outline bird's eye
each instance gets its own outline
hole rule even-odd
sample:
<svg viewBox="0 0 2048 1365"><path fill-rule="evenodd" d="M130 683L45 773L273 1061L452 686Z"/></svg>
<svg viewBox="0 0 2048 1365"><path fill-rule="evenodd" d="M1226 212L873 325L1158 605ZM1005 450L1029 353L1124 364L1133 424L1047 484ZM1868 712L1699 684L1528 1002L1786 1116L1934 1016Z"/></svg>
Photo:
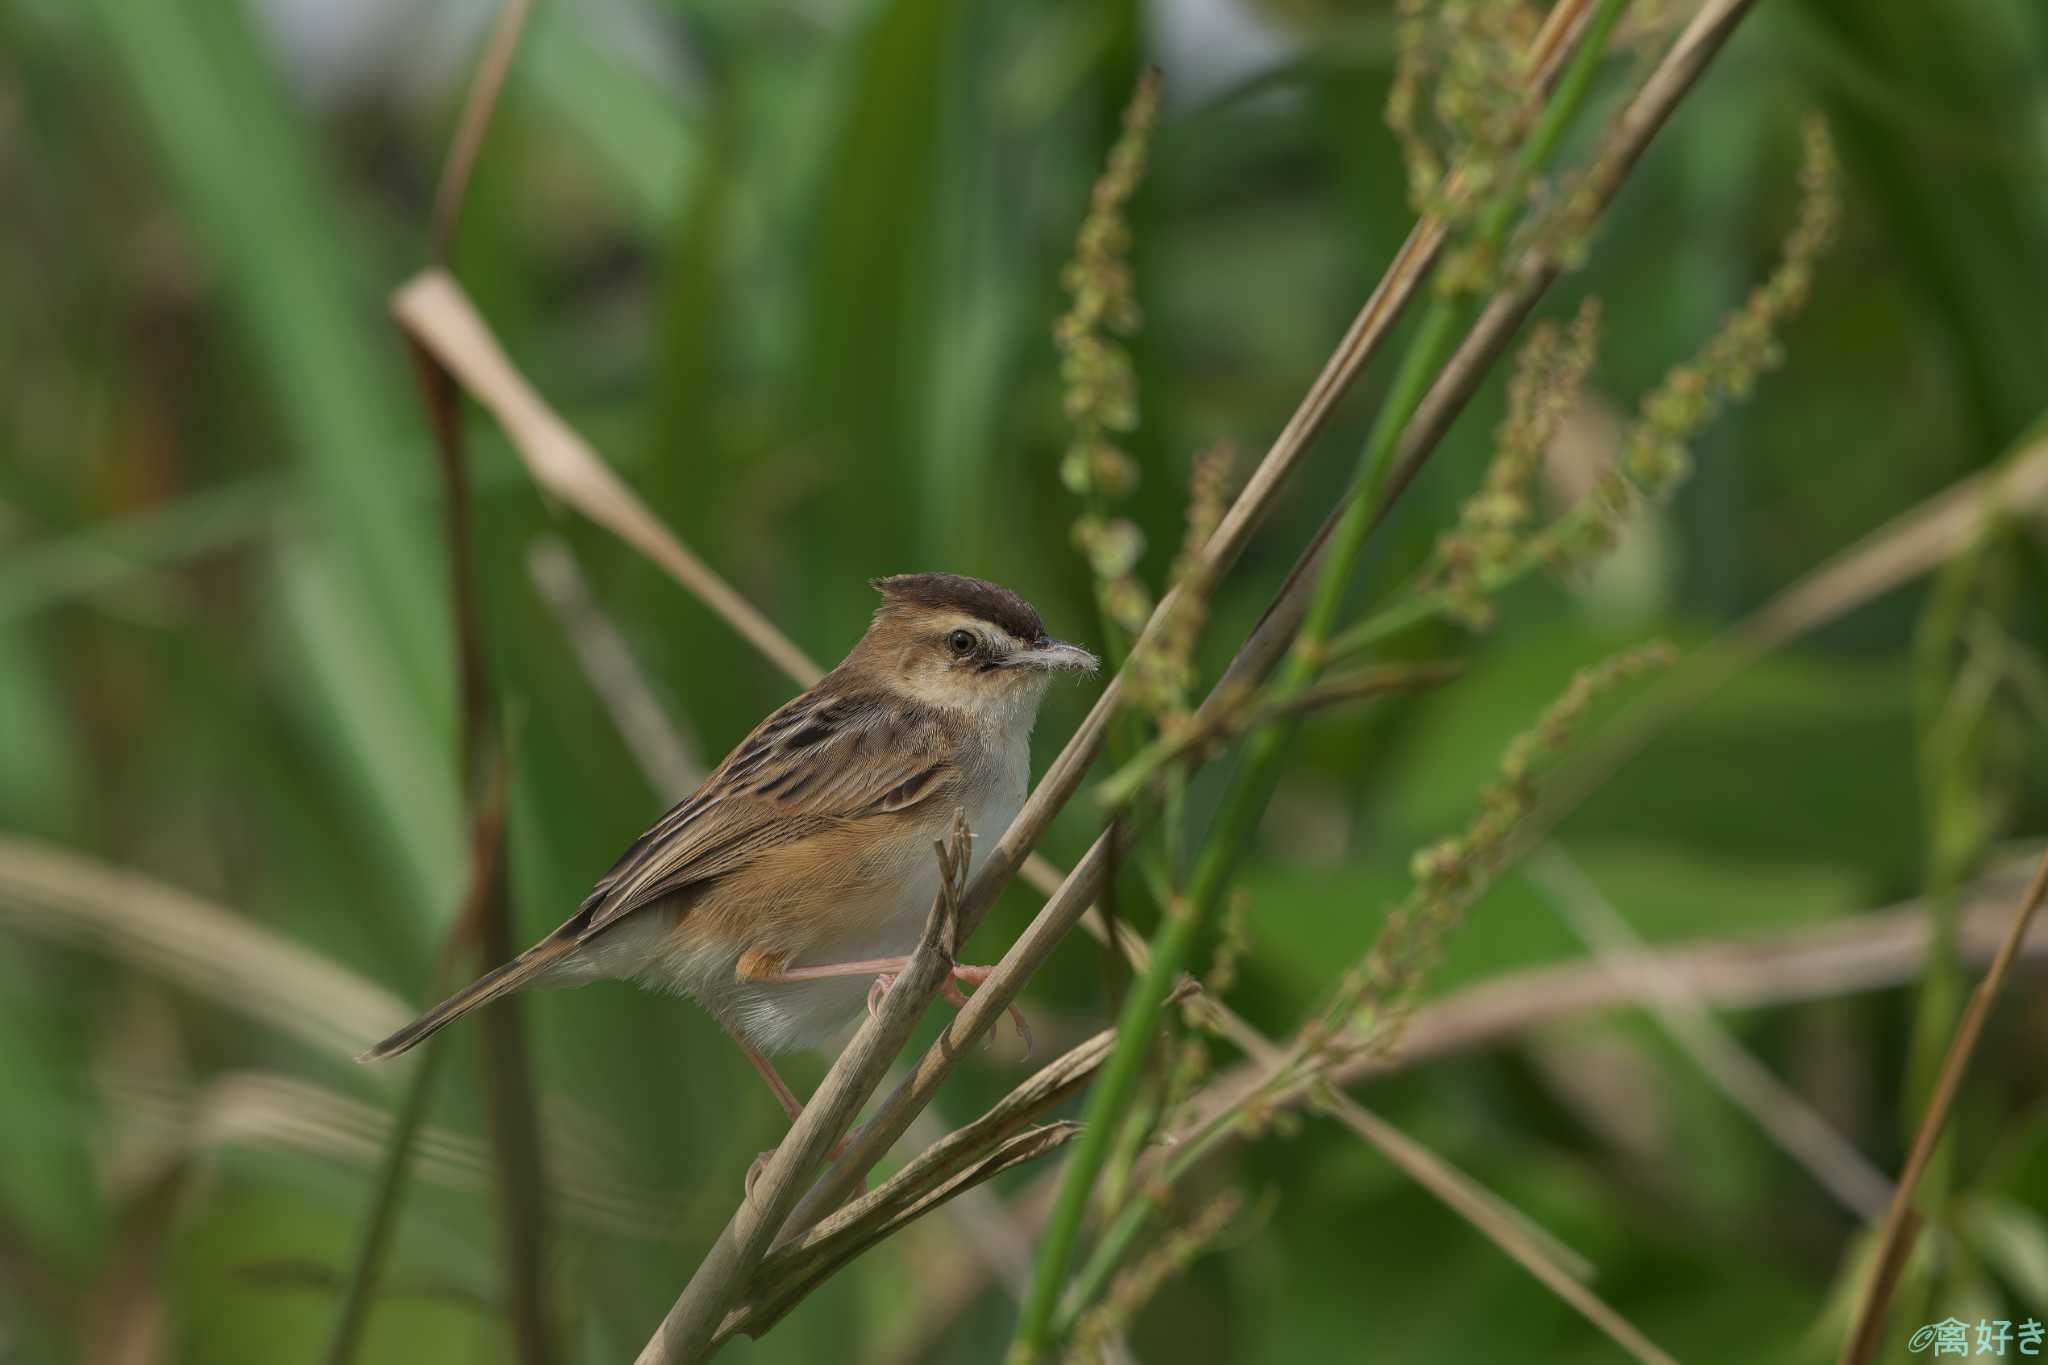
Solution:
<svg viewBox="0 0 2048 1365"><path fill-rule="evenodd" d="M947 636L948 647L954 654L963 656L972 652L977 642L974 633L964 629L956 629Z"/></svg>

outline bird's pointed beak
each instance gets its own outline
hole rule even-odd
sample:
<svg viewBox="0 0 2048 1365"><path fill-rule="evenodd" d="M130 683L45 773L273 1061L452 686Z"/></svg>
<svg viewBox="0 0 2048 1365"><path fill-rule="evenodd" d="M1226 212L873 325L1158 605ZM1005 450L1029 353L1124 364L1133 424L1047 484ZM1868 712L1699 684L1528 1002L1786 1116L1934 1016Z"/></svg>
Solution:
<svg viewBox="0 0 2048 1365"><path fill-rule="evenodd" d="M1032 668L1050 673L1065 671L1092 673L1099 667L1099 661L1095 655L1080 647L1066 642L1045 638L1032 647L1013 653L1006 662L1008 666Z"/></svg>

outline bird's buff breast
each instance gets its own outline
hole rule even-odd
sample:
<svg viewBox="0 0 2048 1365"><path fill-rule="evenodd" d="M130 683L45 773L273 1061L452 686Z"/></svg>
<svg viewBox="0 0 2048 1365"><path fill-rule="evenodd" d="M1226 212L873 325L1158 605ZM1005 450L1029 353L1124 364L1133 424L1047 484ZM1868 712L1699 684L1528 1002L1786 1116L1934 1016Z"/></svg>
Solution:
<svg viewBox="0 0 2048 1365"><path fill-rule="evenodd" d="M950 830L954 802L881 830L852 828L814 838L750 867L738 885L712 886L684 912L656 906L630 917L598 941L619 969L602 974L637 977L645 986L691 995L730 1030L767 1054L836 1043L861 1019L873 977L871 973L796 981L749 980L738 972L742 955L779 960L784 968L812 967L898 956L913 951L938 890L939 873L933 845ZM978 869L1021 805L1028 769L1020 752L991 783L978 809L966 812L974 839L973 866Z"/></svg>

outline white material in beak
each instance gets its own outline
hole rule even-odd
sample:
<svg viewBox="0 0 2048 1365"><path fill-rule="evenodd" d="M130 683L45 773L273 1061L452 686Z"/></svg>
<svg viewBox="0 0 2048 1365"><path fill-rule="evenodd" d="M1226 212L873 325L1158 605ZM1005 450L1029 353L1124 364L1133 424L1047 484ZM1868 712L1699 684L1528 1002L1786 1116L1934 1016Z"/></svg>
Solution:
<svg viewBox="0 0 2048 1365"><path fill-rule="evenodd" d="M1067 671L1094 673L1099 666L1099 660L1091 653L1075 645L1055 640L1047 640L1040 644L1014 653L1005 660L1006 667L1030 667L1049 672Z"/></svg>

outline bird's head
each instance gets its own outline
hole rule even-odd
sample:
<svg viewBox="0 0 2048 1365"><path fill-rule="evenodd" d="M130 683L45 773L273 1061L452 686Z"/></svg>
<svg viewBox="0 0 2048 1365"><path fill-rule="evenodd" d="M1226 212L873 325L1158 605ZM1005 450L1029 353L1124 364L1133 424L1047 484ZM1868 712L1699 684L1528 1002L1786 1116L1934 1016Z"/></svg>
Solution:
<svg viewBox="0 0 2048 1365"><path fill-rule="evenodd" d="M924 703L959 710L992 722L1030 721L1053 673L1095 671L1099 660L1085 649L1050 637L1036 609L1011 590L985 580L945 573L918 573L872 580L884 598L868 631L847 662L849 666L873 673L876 681Z"/></svg>

